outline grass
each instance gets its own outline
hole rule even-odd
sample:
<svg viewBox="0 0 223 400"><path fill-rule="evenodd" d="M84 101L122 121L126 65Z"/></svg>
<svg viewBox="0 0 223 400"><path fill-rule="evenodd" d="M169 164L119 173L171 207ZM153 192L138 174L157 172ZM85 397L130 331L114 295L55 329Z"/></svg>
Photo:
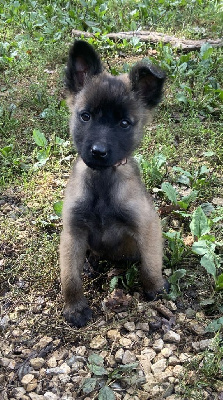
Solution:
<svg viewBox="0 0 223 400"><path fill-rule="evenodd" d="M222 69L223 55L222 50L204 46L201 51L182 54L163 44L152 46L134 41L129 43L125 41L113 42L103 36L105 32L137 29L141 28L169 33L190 38L221 37L223 10L221 1L184 0L172 1L162 0L150 2L146 1L82 1L66 2L61 0L56 2L33 1L21 2L0 1L0 100L0 111L1 213L0 217L2 236L1 250L3 255L1 259L1 292L3 308L12 310L22 303L33 304L34 293L41 295L43 289L58 309L63 309L60 293L58 258L57 253L61 223L53 208L54 203L63 198L63 192L75 154L69 138L68 125L69 114L65 101L63 75L69 46L72 41L71 32L73 28L95 32L95 38L89 40L101 53L106 66L114 74L128 70L134 62L151 54L154 62L158 62L168 73L164 98L151 127L147 127L143 143L137 152L145 161L143 174L147 187L156 193L156 204L158 208L171 203L160 190L163 182L170 181L180 192L188 190L178 182L174 167L180 167L194 175L201 165L205 165L209 170L198 189L197 196L186 211L187 215L172 213L162 216L165 231L172 229L179 231L183 241L191 234L189 225L193 212L200 204L209 203L214 208L209 220L211 227L210 234L215 237L217 258L221 256L223 207L214 203L212 199L222 200L223 121L223 84ZM197 293L197 302L207 317L218 318L222 312L222 290L217 290L215 279L223 273L221 262L217 266L216 277L200 265L199 257L193 254L188 245L186 258L172 261L173 273L183 268L187 270L186 275L178 279L175 274L175 285L181 289L174 293L185 298L193 285ZM40 167L40 150L33 137L33 130L43 132L49 147L48 160ZM160 170L154 162L154 154L162 155L166 160ZM198 369L195 378L198 383L203 379L204 367ZM166 251L166 267L170 267L168 257L172 256ZM220 341L215 354L223 352ZM211 366L214 375L219 374Z"/></svg>

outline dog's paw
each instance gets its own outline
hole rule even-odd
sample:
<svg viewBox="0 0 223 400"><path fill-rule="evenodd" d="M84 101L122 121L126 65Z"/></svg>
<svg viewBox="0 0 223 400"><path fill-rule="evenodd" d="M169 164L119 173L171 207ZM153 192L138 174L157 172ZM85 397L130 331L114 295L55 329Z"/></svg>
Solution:
<svg viewBox="0 0 223 400"><path fill-rule="evenodd" d="M169 292L170 286L169 282L166 280L164 280L164 283L163 288L159 289L161 290L156 291L150 290L152 291L145 291L145 296L148 301L156 300L162 296L164 294Z"/></svg>
<svg viewBox="0 0 223 400"><path fill-rule="evenodd" d="M80 328L86 325L88 321L92 318L92 312L90 308L87 305L80 309L68 307L65 307L63 314L67 322L71 325L75 327Z"/></svg>

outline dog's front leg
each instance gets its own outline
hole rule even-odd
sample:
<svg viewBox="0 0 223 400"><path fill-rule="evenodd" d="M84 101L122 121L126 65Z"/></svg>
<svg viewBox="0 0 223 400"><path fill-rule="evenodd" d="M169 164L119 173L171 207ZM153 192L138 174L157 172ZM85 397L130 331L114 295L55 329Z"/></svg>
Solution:
<svg viewBox="0 0 223 400"><path fill-rule="evenodd" d="M82 281L81 275L86 254L87 245L86 242L86 234L82 232L76 232L75 235L69 232L63 231L61 235L60 250L60 258L61 276L62 290L65 300L64 315L66 320L71 324L77 327L81 327L85 325L92 316L91 309L88 307L86 298L84 297Z"/></svg>
<svg viewBox="0 0 223 400"><path fill-rule="evenodd" d="M156 298L156 296L166 291L168 292L169 285L167 281L163 278L162 273L162 261L163 253L162 238L162 234L160 224L158 217L154 216L155 217L148 221L144 220L140 225L138 237L138 245L141 255L141 278L144 289L146 296L150 301Z"/></svg>

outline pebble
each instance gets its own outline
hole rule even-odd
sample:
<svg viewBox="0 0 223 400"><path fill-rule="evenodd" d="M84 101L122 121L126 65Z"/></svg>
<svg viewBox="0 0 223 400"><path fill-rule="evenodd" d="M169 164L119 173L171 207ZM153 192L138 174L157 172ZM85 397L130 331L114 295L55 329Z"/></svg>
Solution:
<svg viewBox="0 0 223 400"><path fill-rule="evenodd" d="M125 337L121 337L119 341L120 345L127 348L130 347L131 347L132 343L131 339Z"/></svg>
<svg viewBox="0 0 223 400"><path fill-rule="evenodd" d="M134 322L127 322L124 324L124 328L128 331L131 332L135 331L135 327L136 329L135 324Z"/></svg>
<svg viewBox="0 0 223 400"><path fill-rule="evenodd" d="M159 373L159 372L163 372L165 369L167 365L166 363L166 359L162 358L164 359L162 359L151 365L151 369L154 374L155 375Z"/></svg>
<svg viewBox="0 0 223 400"><path fill-rule="evenodd" d="M177 333L171 330L170 330L164 334L163 339L165 341L167 341L175 343L179 343L181 339L180 335Z"/></svg>
<svg viewBox="0 0 223 400"><path fill-rule="evenodd" d="M44 400L44 396L42 395L37 394L33 392L30 392L29 395L31 399L32 400Z"/></svg>
<svg viewBox="0 0 223 400"><path fill-rule="evenodd" d="M164 347L161 351L161 353L165 358L169 358L172 354L173 352L171 348Z"/></svg>
<svg viewBox="0 0 223 400"><path fill-rule="evenodd" d="M95 336L90 343L90 348L95 349L102 349L105 345L106 347L107 342L106 338L105 338L100 335L96 336Z"/></svg>
<svg viewBox="0 0 223 400"><path fill-rule="evenodd" d="M62 364L58 367L46 369L46 374L58 375L59 374L69 374L71 370L71 369L68 365L67 363L64 363Z"/></svg>
<svg viewBox="0 0 223 400"><path fill-rule="evenodd" d="M170 366L174 366L178 364L179 364L180 361L179 360L176 356L172 355L174 356L170 356L168 362L168 363Z"/></svg>
<svg viewBox="0 0 223 400"><path fill-rule="evenodd" d="M141 357L146 356L146 358L150 361L151 361L155 358L156 354L156 353L153 349L149 348L145 348L145 349L141 351Z"/></svg>
<svg viewBox="0 0 223 400"><path fill-rule="evenodd" d="M144 323L140 322L141 323L137 323L136 326L136 330L141 330L147 332L149 332L149 325L148 323Z"/></svg>
<svg viewBox="0 0 223 400"><path fill-rule="evenodd" d="M153 349L157 352L161 351L163 349L164 343L162 339L158 339L154 341L153 345Z"/></svg>
<svg viewBox="0 0 223 400"><path fill-rule="evenodd" d="M118 362L122 362L122 359L124 354L124 350L125 349L121 348L115 353L115 357L114 355L116 361Z"/></svg>
<svg viewBox="0 0 223 400"><path fill-rule="evenodd" d="M14 388L12 393L13 397L14 395L16 399L21 399L21 398L26 392L26 390L22 387L16 387L18 388Z"/></svg>
<svg viewBox="0 0 223 400"><path fill-rule="evenodd" d="M34 378L26 387L26 391L29 392L31 392L36 389L38 383L37 379Z"/></svg>
<svg viewBox="0 0 223 400"><path fill-rule="evenodd" d="M55 393L48 391L44 394L44 400L59 400L58 394L57 396Z"/></svg>
<svg viewBox="0 0 223 400"><path fill-rule="evenodd" d="M34 347L34 349L41 349L45 347L54 340L50 337L45 336L43 337L42 337Z"/></svg>
<svg viewBox="0 0 223 400"><path fill-rule="evenodd" d="M52 358L51 356L47 362L47 366L50 368L55 368L57 365L57 361L55 356L52 356Z"/></svg>
<svg viewBox="0 0 223 400"><path fill-rule="evenodd" d="M108 331L107 332L107 337L113 341L114 341L121 338L121 336L119 330L115 329L113 329Z"/></svg>
<svg viewBox="0 0 223 400"><path fill-rule="evenodd" d="M134 353L128 350L127 349L124 353L122 360L123 365L124 364L127 364L132 363L136 361L136 357Z"/></svg>
<svg viewBox="0 0 223 400"><path fill-rule="evenodd" d="M34 358L30 360L30 364L33 368L38 370L39 369L45 364L45 360L42 358Z"/></svg>
<svg viewBox="0 0 223 400"><path fill-rule="evenodd" d="M21 382L23 385L27 385L34 379L34 375L32 374L26 374L26 376L25 374L21 380Z"/></svg>

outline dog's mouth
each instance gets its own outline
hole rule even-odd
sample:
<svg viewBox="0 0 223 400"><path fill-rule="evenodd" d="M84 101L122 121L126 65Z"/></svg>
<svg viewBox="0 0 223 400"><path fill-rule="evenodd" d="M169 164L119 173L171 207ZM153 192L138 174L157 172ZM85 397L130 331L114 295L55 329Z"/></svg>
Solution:
<svg viewBox="0 0 223 400"><path fill-rule="evenodd" d="M100 164L95 162L91 162L83 160L88 167L94 170L104 170L112 167L116 168L123 165L127 164L127 158L125 158L119 161L114 164L110 165L106 165L101 163Z"/></svg>

